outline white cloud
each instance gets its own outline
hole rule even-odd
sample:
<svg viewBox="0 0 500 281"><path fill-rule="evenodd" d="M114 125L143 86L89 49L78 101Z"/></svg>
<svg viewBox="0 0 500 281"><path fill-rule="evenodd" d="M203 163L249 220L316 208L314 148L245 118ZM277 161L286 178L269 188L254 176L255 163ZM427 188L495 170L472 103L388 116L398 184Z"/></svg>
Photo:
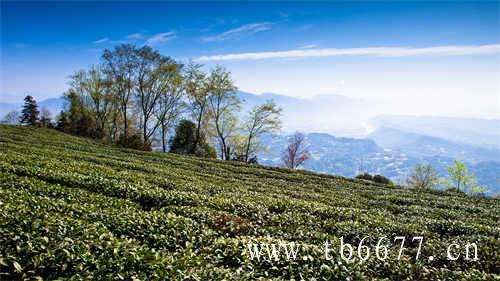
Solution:
<svg viewBox="0 0 500 281"><path fill-rule="evenodd" d="M314 44L308 44L310 45L305 45L300 47L300 49L310 49L315 48L318 46Z"/></svg>
<svg viewBox="0 0 500 281"><path fill-rule="evenodd" d="M126 43L126 40L113 40L109 38L102 38L92 42L94 44L117 44Z"/></svg>
<svg viewBox="0 0 500 281"><path fill-rule="evenodd" d="M203 37L201 41L207 42L211 42L222 41L237 37L243 34L251 34L263 31L269 30L272 28L272 24L268 22L263 22L259 23L251 23L243 25L237 28L231 29L222 33L213 36Z"/></svg>
<svg viewBox="0 0 500 281"><path fill-rule="evenodd" d="M300 58L321 57L344 56L365 56L388 57L442 56L454 56L484 54L493 54L500 53L500 44L493 44L491 45L450 46L443 46L419 48L409 47L380 47L358 48L332 48L310 49L299 49L283 51L259 52L249 53L227 54L207 56L202 56L196 59L199 61L216 61L239 60L256 60L280 58Z"/></svg>
<svg viewBox="0 0 500 281"><path fill-rule="evenodd" d="M130 34L125 37L128 40L138 40L143 38L143 35L139 33L132 33L134 34Z"/></svg>
<svg viewBox="0 0 500 281"><path fill-rule="evenodd" d="M168 32L160 33L156 34L147 39L146 44L149 45L153 45L166 42L176 37L175 32L171 31L172 32Z"/></svg>
<svg viewBox="0 0 500 281"><path fill-rule="evenodd" d="M97 44L106 43L112 41L108 38L102 38L100 39L99 39L95 41L94 41L91 43Z"/></svg>

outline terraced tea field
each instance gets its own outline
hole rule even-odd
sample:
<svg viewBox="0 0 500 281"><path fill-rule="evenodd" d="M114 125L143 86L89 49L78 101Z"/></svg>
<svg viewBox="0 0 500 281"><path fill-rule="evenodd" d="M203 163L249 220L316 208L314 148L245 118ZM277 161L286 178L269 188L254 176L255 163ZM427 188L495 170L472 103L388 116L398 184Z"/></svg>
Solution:
<svg viewBox="0 0 500 281"><path fill-rule="evenodd" d="M190 280L282 279L353 280L385 279L390 280L492 280L500 278L500 200L467 196L448 192L418 192L367 183L362 181L305 172L167 154L143 152L117 148L50 130L0 125L0 280L34 279L157 280L185 279ZM251 258L248 243L280 243L294 242L304 247L296 259ZM350 260L343 259L338 250L341 236L344 243L352 244L354 252ZM478 260L465 260L465 244L476 243ZM398 236L405 236L404 250L398 259L401 244L393 239ZM374 251L382 237L388 255L384 258L384 251ZM332 243L330 258L326 260L324 244L327 240ZM460 255L457 260L447 259L447 251L452 243L453 257ZM424 237L420 252L418 242L416 236ZM358 256L358 244L364 245ZM365 259L368 248L370 256Z"/></svg>

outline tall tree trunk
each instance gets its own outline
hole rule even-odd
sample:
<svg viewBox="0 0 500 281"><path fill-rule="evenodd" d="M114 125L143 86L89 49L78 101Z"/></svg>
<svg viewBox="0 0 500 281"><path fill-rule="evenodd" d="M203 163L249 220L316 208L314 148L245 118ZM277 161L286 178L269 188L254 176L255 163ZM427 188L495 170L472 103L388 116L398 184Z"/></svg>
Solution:
<svg viewBox="0 0 500 281"><path fill-rule="evenodd" d="M124 125L124 137L127 141L128 137L128 127L127 112L126 105L125 108L123 108Z"/></svg>
<svg viewBox="0 0 500 281"><path fill-rule="evenodd" d="M163 153L166 153L166 141L165 126L166 125L162 124L162 149Z"/></svg>
<svg viewBox="0 0 500 281"><path fill-rule="evenodd" d="M203 110L202 110L198 118L197 122L197 126L196 137L192 149L191 153L194 154L198 145L200 137L201 131L201 122L203 114Z"/></svg>
<svg viewBox="0 0 500 281"><path fill-rule="evenodd" d="M251 139L252 139L251 135L249 135L247 144L246 148L245 157L245 162L248 162L249 152L251 143Z"/></svg>
<svg viewBox="0 0 500 281"><path fill-rule="evenodd" d="M222 146L222 153L223 151L222 156L223 160L229 160L229 158L227 150L226 143L224 138L221 138Z"/></svg>
<svg viewBox="0 0 500 281"><path fill-rule="evenodd" d="M146 125L147 123L145 118L143 126L143 137L144 143L145 145L148 141L147 131L147 127Z"/></svg>

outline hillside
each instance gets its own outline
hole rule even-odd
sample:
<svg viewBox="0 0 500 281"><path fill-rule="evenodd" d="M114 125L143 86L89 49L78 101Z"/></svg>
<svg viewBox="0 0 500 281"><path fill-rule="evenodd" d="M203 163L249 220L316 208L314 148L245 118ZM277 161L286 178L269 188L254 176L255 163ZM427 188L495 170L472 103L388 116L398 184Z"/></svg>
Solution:
<svg viewBox="0 0 500 281"><path fill-rule="evenodd" d="M467 196L448 192L417 192L372 184L362 181L306 172L173 155L120 149L50 130L0 125L0 280L41 277L45 279L65 278L102 280L106 279L149 280L187 279L192 280L278 279L363 280L373 279L402 280L485 280L499 278L500 200ZM246 248L249 243L276 243L281 242L297 242L304 247L296 260L252 260ZM341 236L344 243L370 245L370 258L362 262L356 252L348 263L335 251L331 253L332 260L325 260L324 241L331 241L335 250ZM465 243L477 243L479 261L464 261L464 247ZM456 262L446 258L446 247L455 242L461 245L461 256ZM375 256L376 243L385 236L389 256L383 261ZM393 243L395 236L406 236L402 257L397 259L400 243ZM424 236L420 259L416 259L419 243L411 241L414 236Z"/></svg>

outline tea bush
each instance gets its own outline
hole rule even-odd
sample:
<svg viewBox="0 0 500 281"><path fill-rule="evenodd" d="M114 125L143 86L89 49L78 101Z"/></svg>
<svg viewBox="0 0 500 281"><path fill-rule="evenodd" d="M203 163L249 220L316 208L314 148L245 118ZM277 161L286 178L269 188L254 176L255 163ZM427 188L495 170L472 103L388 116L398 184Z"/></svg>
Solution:
<svg viewBox="0 0 500 281"><path fill-rule="evenodd" d="M22 279L167 280L183 279L194 280L314 279L321 280L494 280L499 278L500 260L500 199L466 196L460 193L405 190L367 181L228 161L132 150L110 146L47 129L0 125L0 280ZM389 256L384 262L373 257L363 262L356 256L349 263L333 253L331 260L325 260L323 246L324 241L339 243L341 237L354 246L354 251L365 236L371 237L367 243L372 251L380 237L404 236L409 242L415 236L424 236L420 259L415 259L419 243L408 243L399 261L395 256L400 244L388 244ZM307 247L307 254L296 260L250 259L247 243L274 243L298 243ZM462 255L458 260L446 259L446 248L453 243L477 243L479 260L467 262ZM432 262L427 258L432 255L436 258Z"/></svg>

